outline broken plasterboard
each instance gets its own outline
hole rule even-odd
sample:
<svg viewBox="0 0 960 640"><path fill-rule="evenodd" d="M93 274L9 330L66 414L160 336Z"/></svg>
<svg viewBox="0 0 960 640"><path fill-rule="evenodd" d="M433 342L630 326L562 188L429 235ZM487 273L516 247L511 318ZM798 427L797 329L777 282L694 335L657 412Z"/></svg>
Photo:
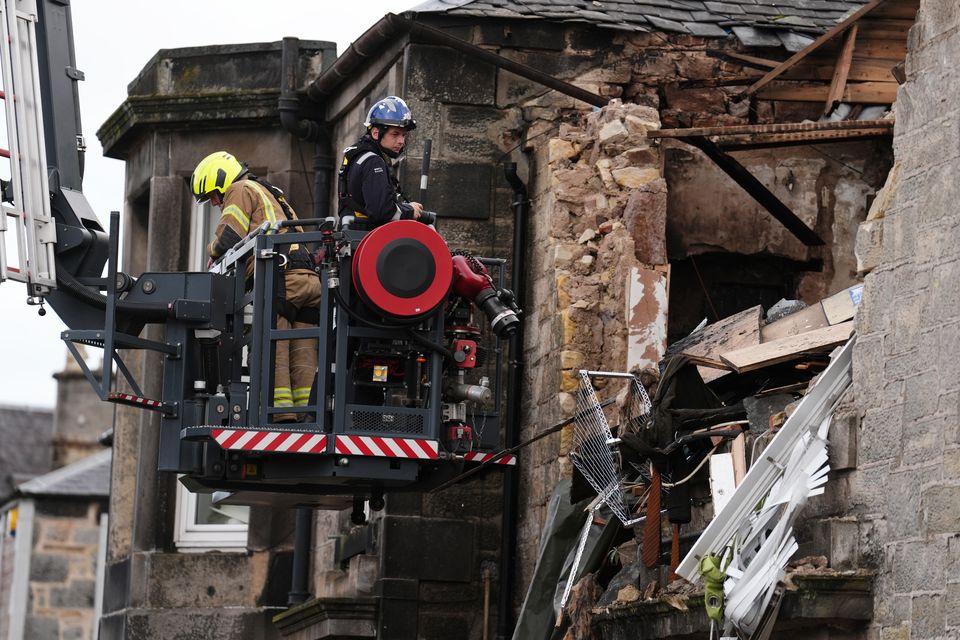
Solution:
<svg viewBox="0 0 960 640"><path fill-rule="evenodd" d="M627 284L626 316L628 329L627 344L627 367L629 371L640 370L648 368L656 369L666 350L669 279L669 266L652 269L634 267L630 269Z"/></svg>

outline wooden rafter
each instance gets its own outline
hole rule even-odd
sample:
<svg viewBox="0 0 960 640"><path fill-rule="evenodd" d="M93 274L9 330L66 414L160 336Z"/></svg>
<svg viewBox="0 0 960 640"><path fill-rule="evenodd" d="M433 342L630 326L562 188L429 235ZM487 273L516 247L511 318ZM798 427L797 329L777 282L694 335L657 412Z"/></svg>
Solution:
<svg viewBox="0 0 960 640"><path fill-rule="evenodd" d="M795 54L766 74L745 91L745 95L753 95L772 81L832 39L845 32L861 18L889 0L873 0L852 14L848 18L825 33L805 48Z"/></svg>
<svg viewBox="0 0 960 640"><path fill-rule="evenodd" d="M795 123L782 123L759 125L745 125L675 129L668 129L648 132L648 136L652 138L683 140L687 138L700 137L707 138L721 149L742 150L753 148L762 148L817 144L889 137L893 134L894 123L892 119L876 120L830 121Z"/></svg>
<svg viewBox="0 0 960 640"><path fill-rule="evenodd" d="M840 102L844 94L851 65L858 32L858 25L854 23L846 33L840 56L837 61L835 69L824 110L824 116L832 111L836 104Z"/></svg>
<svg viewBox="0 0 960 640"><path fill-rule="evenodd" d="M851 129L872 129L891 130L893 126L893 120L865 120L857 121L781 123L754 125L740 125L716 127L707 127L676 129L666 129L648 132L648 138L677 138L755 134L793 134L806 132L831 131L837 131Z"/></svg>

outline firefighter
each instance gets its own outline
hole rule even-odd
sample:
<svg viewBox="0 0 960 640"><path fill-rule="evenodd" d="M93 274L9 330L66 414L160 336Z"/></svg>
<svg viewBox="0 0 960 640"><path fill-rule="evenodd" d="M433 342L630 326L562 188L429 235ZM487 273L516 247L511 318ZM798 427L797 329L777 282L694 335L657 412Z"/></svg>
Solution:
<svg viewBox="0 0 960 640"><path fill-rule="evenodd" d="M228 152L219 151L209 155L198 164L191 178L192 192L198 203L209 202L222 212L215 231L215 236L207 248L211 261L217 260L230 248L265 221L273 223L298 217L279 189L249 172L245 165ZM278 310L276 329L316 327L320 292L320 281L309 252L298 244L283 245L286 258L281 293L276 302ZM277 341L274 370L273 407L293 407L307 406L317 364L317 347L315 339L295 339L291 341ZM297 422L297 413L287 412L273 415L273 423ZM253 274L253 260L248 260L245 271L248 278ZM289 227L282 227L277 232L283 234Z"/></svg>
<svg viewBox="0 0 960 640"><path fill-rule="evenodd" d="M376 102L368 112L365 124L366 132L355 145L346 148L339 172L339 213L341 220L346 216L354 216L358 222L353 226L372 228L397 219L421 219L423 208L419 202L410 202L403 196L393 169L394 162L404 151L407 134L417 126L409 108L403 99L391 95Z"/></svg>

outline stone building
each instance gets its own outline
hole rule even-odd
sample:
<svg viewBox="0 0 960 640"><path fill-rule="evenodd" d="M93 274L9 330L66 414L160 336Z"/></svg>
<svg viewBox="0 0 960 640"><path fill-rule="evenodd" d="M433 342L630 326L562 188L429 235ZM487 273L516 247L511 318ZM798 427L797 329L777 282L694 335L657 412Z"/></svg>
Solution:
<svg viewBox="0 0 960 640"><path fill-rule="evenodd" d="M209 495L198 497L185 491L173 475L157 473L159 416L131 408L118 408L114 425L109 544L107 548L101 638L203 637L208 638L275 638L270 618L286 605L290 584L293 514L287 509L212 507ZM277 108L281 85L281 43L160 50L128 87L129 97L97 132L107 156L125 160L124 271L137 276L145 270L204 270L204 247L218 218L208 206L198 210L189 193L188 179L199 160L215 150L226 149L248 162L250 169L284 190L303 213L312 209L314 147L282 130ZM303 41L295 52L295 65L303 79L316 74L335 55L333 43ZM124 357L146 394L160 397L161 363L137 353Z"/></svg>
<svg viewBox="0 0 960 640"><path fill-rule="evenodd" d="M98 440L112 425L112 408L97 399L73 358L68 355L65 368L57 374L57 401L53 411L0 408L0 430L6 443L0 455L0 468L3 474L0 496L0 638L93 638L98 614L95 610L99 554L103 546L111 455Z"/></svg>
<svg viewBox="0 0 960 640"><path fill-rule="evenodd" d="M192 206L183 179L209 149L226 147L269 170L267 177L322 212L332 203L331 159L358 135L368 105L383 95L403 94L419 119L400 177L407 191L415 193L424 141L434 142L427 206L438 213L449 245L494 257L523 256L525 327L520 440L573 413L577 369L640 370L657 365L668 343L689 332L704 316L714 320L751 306L793 297L812 302L854 283L865 265L853 256L854 238L896 158L902 182L882 223L867 221L884 235L859 320L855 407L843 419L860 420L858 462L840 473L829 504L813 514L810 537L820 536L831 559L879 569L872 628L855 637L909 637L936 636L950 633L950 585L942 563L920 561L949 556L955 528L945 433L955 426L949 370L949 323L942 314L918 320L931 299L949 300L948 172L955 160L955 118L928 93L956 79L934 62L950 52L958 27L947 1L923 0L899 92L894 148L885 109L898 97L894 67L902 61L918 2L781 1L774 8L753 2L581 3L556 0L544 2L429 2L402 16L386 16L334 62L329 45L285 40L298 54L298 107L319 125L316 150L279 128L279 45L161 51L131 86L129 98L98 133L109 155L127 160L128 271L190 268ZM390 494L385 510L358 528L340 511L314 514L310 601L268 621L285 606L289 580L291 513L253 506L235 546L248 554L221 551L188 558L178 540L176 483L150 469L156 454L156 419L123 409L117 416L111 528L103 625L104 637L149 637L165 628L214 637L354 637L478 638L491 625L505 638L533 569L551 491L569 473L569 433L552 436L525 451L517 473L492 473L438 495ZM877 11L857 28L885 53L853 58L839 83L837 70L850 37L825 42L791 63L850 10ZM870 130L844 134L842 127L776 128L831 112L838 102L877 107ZM526 244L514 248L514 192L500 165L515 162L530 198ZM259 71L222 83L225 55L250 54ZM924 500L912 514L895 510L893 475L903 504ZM947 150L931 171L920 152L933 146ZM315 183L302 159L313 152L322 178ZM156 363L142 362L142 372L157 386ZM924 203L930 184L943 184L936 202ZM748 194L741 169L758 179ZM902 459L901 452L914 448L921 463ZM905 447L890 447L887 438L902 438ZM175 243L162 230L179 229Z"/></svg>
<svg viewBox="0 0 960 640"><path fill-rule="evenodd" d="M105 546L111 451L102 450L68 465L20 484L11 499L0 508L3 535L0 546L3 562L0 583L0 594L4 599L3 614L0 618L0 639L28 638L57 640L70 638L87 639L96 638Z"/></svg>
<svg viewBox="0 0 960 640"><path fill-rule="evenodd" d="M960 591L953 569L958 563L958 439L956 310L958 258L956 235L957 172L960 168L960 111L949 97L960 91L960 79L947 62L960 53L960 13L955 3L945 0L923 0L909 39L905 81L897 96L893 154L899 168L882 227L876 266L865 279L864 300L857 321L858 342L854 354L854 403L859 422L856 471L841 479L838 492L843 498L838 527L843 527L858 561L877 570L871 637L932 638L956 636L959 625L955 605Z"/></svg>
<svg viewBox="0 0 960 640"><path fill-rule="evenodd" d="M814 300L853 283L856 269L850 249L858 226L890 166L889 131L866 140L838 137L828 150L799 147L742 150L736 158L826 243L821 249L795 236L703 155L679 141L652 139L660 128L745 126L755 135L765 126L818 118L823 112L831 72L797 69L785 77L804 81L807 98L779 85L743 101L738 95L764 75L743 62L785 58L808 45L856 2L809 10L783 2L806 33L781 29L752 5L696 4L701 11L622 5L585 11L563 2L532 6L507 1L423 4L401 18L388 16L356 42L358 52L376 47L382 55L362 57L349 50L308 88L304 100L319 103L340 146L355 136L367 107L382 94L403 93L419 120L401 180L413 187L424 141L431 138L436 178L426 200L440 211L443 231L451 245L506 258L510 253L505 180L494 166L508 159L517 163L530 192L529 244L519 249L527 260L522 439L573 413L577 369L625 370L656 366L670 338L686 335L704 315L714 319L759 303L769 306L782 297ZM496 587L512 604L529 581L552 487L569 473L567 433L526 449L519 469L520 515L514 564ZM358 555L345 573L329 570L335 544L319 549L314 602L290 618L289 632L302 633L312 614L319 623L331 616L324 597L371 594L385 577L382 560L375 571ZM413 517L434 517L433 496L424 500L391 499L374 528ZM441 596L430 590L419 606L421 637L432 637L431 617L450 622ZM478 632L477 601L468 595L456 614L466 634ZM897 83L887 68L880 75L879 115L893 99ZM393 539L394 552L384 543L368 545L369 555L404 553L404 541ZM467 505L474 491L497 491L477 483L455 489ZM819 65L835 63L836 48L820 51ZM337 526L335 516L320 516L320 531ZM442 510L443 516L470 523L470 515ZM623 102L595 111L615 97ZM711 302L701 292L707 288L716 293ZM490 203L489 211L477 212L478 203ZM519 573L516 585L509 583L513 568Z"/></svg>

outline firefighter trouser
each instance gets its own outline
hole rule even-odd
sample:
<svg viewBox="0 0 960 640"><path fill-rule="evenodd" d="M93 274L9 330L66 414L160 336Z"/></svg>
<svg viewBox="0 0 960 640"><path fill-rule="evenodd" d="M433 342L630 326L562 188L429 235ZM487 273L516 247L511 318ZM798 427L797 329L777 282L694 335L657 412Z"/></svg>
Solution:
<svg viewBox="0 0 960 640"><path fill-rule="evenodd" d="M276 345L273 407L298 407L307 405L315 375L317 363L317 340L310 338L277 341ZM298 269L285 273L286 300L298 309L318 306L320 301L320 280L315 272L304 269ZM277 330L307 328L315 325L297 321L292 322L282 315L277 317ZM297 420L297 413L274 413L273 422L292 422Z"/></svg>

